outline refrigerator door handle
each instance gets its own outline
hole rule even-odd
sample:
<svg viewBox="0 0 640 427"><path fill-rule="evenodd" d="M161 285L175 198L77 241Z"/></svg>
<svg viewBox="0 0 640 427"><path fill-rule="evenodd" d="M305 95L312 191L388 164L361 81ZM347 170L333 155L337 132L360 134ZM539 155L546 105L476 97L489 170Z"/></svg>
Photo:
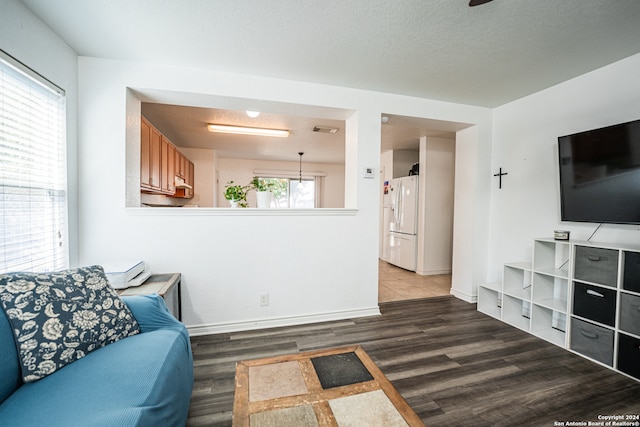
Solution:
<svg viewBox="0 0 640 427"><path fill-rule="evenodd" d="M398 194L397 187L396 187L392 189L394 190L393 200L393 204L392 207L393 213L394 231L396 231L398 223L398 212L399 208L398 199Z"/></svg>
<svg viewBox="0 0 640 427"><path fill-rule="evenodd" d="M400 182L399 187L398 196L397 194L398 200L398 213L396 222L397 224L398 230L401 226L403 213L403 198L404 190L402 182Z"/></svg>

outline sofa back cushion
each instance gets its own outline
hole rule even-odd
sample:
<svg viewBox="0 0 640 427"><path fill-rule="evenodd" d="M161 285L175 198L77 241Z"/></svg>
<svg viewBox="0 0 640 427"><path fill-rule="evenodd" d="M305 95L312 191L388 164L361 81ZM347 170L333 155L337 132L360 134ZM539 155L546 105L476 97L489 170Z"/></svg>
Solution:
<svg viewBox="0 0 640 427"><path fill-rule="evenodd" d="M0 309L0 404L18 388L22 384L20 364L16 349L14 342L14 337L11 326L3 310Z"/></svg>
<svg viewBox="0 0 640 427"><path fill-rule="evenodd" d="M103 269L99 265L50 273L19 273L0 275L0 302L12 327L24 382L33 382L50 374L93 351L141 331L132 313L109 284Z"/></svg>

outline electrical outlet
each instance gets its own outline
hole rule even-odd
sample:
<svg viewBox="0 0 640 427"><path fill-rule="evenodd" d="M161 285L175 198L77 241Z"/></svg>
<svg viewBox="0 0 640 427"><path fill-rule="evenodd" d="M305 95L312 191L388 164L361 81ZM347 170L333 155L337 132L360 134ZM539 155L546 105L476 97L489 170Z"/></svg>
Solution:
<svg viewBox="0 0 640 427"><path fill-rule="evenodd" d="M268 306L269 304L269 294L267 293L261 293L260 296L260 306Z"/></svg>

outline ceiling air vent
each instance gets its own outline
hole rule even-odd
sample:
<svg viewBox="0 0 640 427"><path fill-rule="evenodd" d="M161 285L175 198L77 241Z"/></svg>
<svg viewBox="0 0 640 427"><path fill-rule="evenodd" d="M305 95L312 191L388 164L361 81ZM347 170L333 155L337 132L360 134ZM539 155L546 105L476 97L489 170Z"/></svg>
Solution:
<svg viewBox="0 0 640 427"><path fill-rule="evenodd" d="M338 128L325 127L319 126L314 126L313 131L313 132L326 133L334 134L337 133L338 129Z"/></svg>

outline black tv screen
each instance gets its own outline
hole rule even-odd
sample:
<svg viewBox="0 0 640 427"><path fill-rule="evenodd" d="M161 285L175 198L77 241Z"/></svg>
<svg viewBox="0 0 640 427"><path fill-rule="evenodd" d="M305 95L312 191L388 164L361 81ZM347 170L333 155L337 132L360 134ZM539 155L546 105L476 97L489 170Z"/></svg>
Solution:
<svg viewBox="0 0 640 427"><path fill-rule="evenodd" d="M564 136L558 137L559 157L561 212L561 221L640 224L640 120L630 122Z"/></svg>

